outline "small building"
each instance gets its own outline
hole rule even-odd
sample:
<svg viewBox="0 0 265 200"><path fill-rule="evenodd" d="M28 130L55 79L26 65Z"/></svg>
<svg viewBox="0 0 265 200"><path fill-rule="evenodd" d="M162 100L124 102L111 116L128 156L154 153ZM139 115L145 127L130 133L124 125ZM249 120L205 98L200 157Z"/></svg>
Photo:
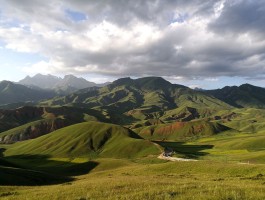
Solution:
<svg viewBox="0 0 265 200"><path fill-rule="evenodd" d="M165 147L164 151L163 156L167 157L171 157L174 152L172 148L166 147Z"/></svg>

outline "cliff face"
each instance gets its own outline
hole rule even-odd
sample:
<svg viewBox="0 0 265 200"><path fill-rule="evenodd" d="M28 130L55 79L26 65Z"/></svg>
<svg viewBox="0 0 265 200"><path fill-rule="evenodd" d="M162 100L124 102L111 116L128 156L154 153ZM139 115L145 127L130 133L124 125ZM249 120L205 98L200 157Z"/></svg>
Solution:
<svg viewBox="0 0 265 200"><path fill-rule="evenodd" d="M26 119L30 119L34 118L39 117L44 113L44 109L42 107L38 107L24 106L25 107L21 107L14 110L0 110L0 119L11 118L16 119L20 121L25 121Z"/></svg>
<svg viewBox="0 0 265 200"><path fill-rule="evenodd" d="M61 119L56 119L52 120L41 120L36 123L32 124L30 124L21 129L5 135L1 136L0 137L0 143L8 144L20 141L36 138L38 137L54 131L61 128L65 127L71 124L67 120Z"/></svg>

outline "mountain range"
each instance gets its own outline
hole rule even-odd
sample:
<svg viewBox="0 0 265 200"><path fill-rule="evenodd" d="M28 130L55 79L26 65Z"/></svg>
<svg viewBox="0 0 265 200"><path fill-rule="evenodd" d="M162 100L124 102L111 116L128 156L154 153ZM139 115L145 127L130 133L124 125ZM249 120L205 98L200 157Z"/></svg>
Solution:
<svg viewBox="0 0 265 200"><path fill-rule="evenodd" d="M265 107L265 89L247 84L214 90L195 90L182 85L173 84L160 77L147 77L136 79L132 79L128 77L119 79L103 87L87 87L66 95L59 95L53 90L42 89L36 86L26 86L6 81L0 82L0 109L1 128L0 141L7 143L11 143L36 137L76 123L86 122L91 120L116 124L125 126L134 130L142 136L152 138L178 138L180 133L188 131L192 137L207 130L206 135L210 135L230 129L228 127L224 127L217 122L211 123L205 122L189 123L194 120L204 120L208 121L217 120L228 121L239 115L231 111L234 109L251 108L261 109ZM77 80L74 86L79 87L87 81L69 75L61 79L51 75L38 75L23 80L34 80L36 85L43 85L43 87L48 87L50 83L61 83L73 80ZM175 124L177 122L185 123L180 126ZM168 133L172 136L161 136ZM158 134L162 130L163 134ZM49 83L49 80L55 80Z"/></svg>
<svg viewBox="0 0 265 200"><path fill-rule="evenodd" d="M90 108L98 107L103 108L111 112L125 113L137 118L143 118L154 113L165 116L169 115L168 111L177 110L187 110L184 112L191 112L191 110L198 112L197 115L201 115L205 112L209 112L222 109L251 107L256 108L265 108L265 89L260 87L255 86L248 84L244 84L240 86L227 86L221 89L211 90L203 90L191 89L185 86L176 84L172 84L164 79L159 77L146 77L137 79L125 78L118 79L112 83L106 83L106 85L92 83L82 78L78 78L72 75L66 75L63 79L52 75L44 75L38 74L33 77L27 77L17 83L13 83L9 81L4 81L0 82L0 109L3 104L13 104L14 107L21 105L26 101L35 102L42 100L41 105L56 106L68 105L83 106Z"/></svg>

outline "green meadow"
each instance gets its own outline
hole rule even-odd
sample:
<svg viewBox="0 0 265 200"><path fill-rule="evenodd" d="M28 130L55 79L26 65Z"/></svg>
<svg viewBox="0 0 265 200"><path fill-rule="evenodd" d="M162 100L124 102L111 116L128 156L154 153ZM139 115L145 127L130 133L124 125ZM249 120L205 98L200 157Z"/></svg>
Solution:
<svg viewBox="0 0 265 200"><path fill-rule="evenodd" d="M265 188L264 184L265 180L264 173L265 167L262 165L244 165L228 163L207 161L189 162L172 162L158 161L154 158L130 160L118 159L109 159L104 158L95 160L96 164L94 168L82 175L74 176L69 180L59 180L42 185L34 186L27 184L19 186L0 186L0 195L1 199L151 199L247 199L265 199ZM36 175L35 172L27 172L31 174L30 179L34 179ZM24 171L18 171L17 176L20 173L26 176ZM61 170L66 169L62 165ZM39 180L43 177L39 175Z"/></svg>

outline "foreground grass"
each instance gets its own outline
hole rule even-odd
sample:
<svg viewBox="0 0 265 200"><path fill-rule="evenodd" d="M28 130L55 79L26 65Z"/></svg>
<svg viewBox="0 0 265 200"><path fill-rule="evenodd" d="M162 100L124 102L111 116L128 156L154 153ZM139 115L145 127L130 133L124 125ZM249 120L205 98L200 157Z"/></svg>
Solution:
<svg viewBox="0 0 265 200"><path fill-rule="evenodd" d="M242 200L247 199L265 199L265 193L265 166L263 165L251 165L229 164L205 161L191 162L168 162L160 161L154 158L148 159L130 160L116 159L98 159L94 162L100 163L90 173L75 177L74 181L61 184L45 186L4 186L0 187L0 199L80 199L168 199L222 199L231 200L238 199Z"/></svg>
<svg viewBox="0 0 265 200"><path fill-rule="evenodd" d="M244 133L232 135L225 136L218 136L201 139L191 143L189 143L191 147L194 145L199 145L204 146L211 145L212 148L205 149L199 152L203 155L200 159L209 160L216 160L226 162L234 162L238 163L239 162L257 164L265 164L265 150L264 146L265 142L265 131L261 131L254 134L248 134Z"/></svg>

